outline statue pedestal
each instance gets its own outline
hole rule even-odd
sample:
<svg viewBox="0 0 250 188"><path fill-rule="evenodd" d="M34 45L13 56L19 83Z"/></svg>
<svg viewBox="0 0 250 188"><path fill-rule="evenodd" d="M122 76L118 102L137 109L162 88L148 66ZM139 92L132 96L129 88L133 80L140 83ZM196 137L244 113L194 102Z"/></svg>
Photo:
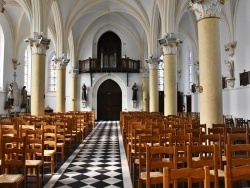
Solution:
<svg viewBox="0 0 250 188"><path fill-rule="evenodd" d="M86 108L87 106L87 101L86 100L82 100L82 108Z"/></svg>
<svg viewBox="0 0 250 188"><path fill-rule="evenodd" d="M133 100L133 108L136 108L137 106L137 100Z"/></svg>

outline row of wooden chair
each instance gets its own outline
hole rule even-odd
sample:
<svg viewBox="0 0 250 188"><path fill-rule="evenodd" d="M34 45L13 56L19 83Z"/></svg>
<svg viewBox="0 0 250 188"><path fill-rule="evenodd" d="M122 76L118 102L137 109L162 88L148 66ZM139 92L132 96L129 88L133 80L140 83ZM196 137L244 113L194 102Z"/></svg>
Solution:
<svg viewBox="0 0 250 188"><path fill-rule="evenodd" d="M73 117L68 115L65 117L63 116L55 118L49 118L54 120L49 124L45 121L41 121L41 118L27 117L23 119L19 119L14 123L6 123L9 121L1 121L0 126L1 134L0 138L7 137L28 137L27 142L32 142L33 146L27 149L27 158L26 162L27 174L27 178L26 182L30 182L28 180L35 180L36 187L40 187L43 181L44 168L47 166L50 166L50 171L53 175L55 169L57 165L56 163L58 160L56 159L58 155L61 155L61 161L64 162L66 149L71 152L73 148L72 145L76 146L78 140L82 141L88 133L92 128L92 125L85 122L84 119ZM89 130L84 132L81 126L90 126L85 130ZM31 154L31 151L35 151L36 152ZM42 133L37 132L42 130ZM77 126L73 127L73 124ZM29 134L27 133L32 132Z"/></svg>
<svg viewBox="0 0 250 188"><path fill-rule="evenodd" d="M142 153L146 158L140 157L140 164L142 168L147 169L144 171L140 171L139 182L139 187L145 184L147 188L151 188L152 185L163 183L163 188L168 188L172 183L176 188L179 183L187 184L189 188L194 186L193 183L199 183L204 180L204 187L210 187L210 183L212 182L214 188L223 187L230 188L236 186L234 181L245 180L250 180L250 158L249 154L250 150L250 145L241 144L239 145L227 145L227 162L225 166L225 171L218 168L218 145L204 146L192 146L194 145L169 147L157 146L146 146L146 153ZM166 155L168 160L165 159ZM194 174L199 173L201 174Z"/></svg>
<svg viewBox="0 0 250 188"><path fill-rule="evenodd" d="M232 134L228 133L227 136L227 142L221 138L220 134L199 134L198 138L190 135L192 134L180 135L176 135L168 133L166 136L163 132L160 134L152 134L151 130L134 130L132 137L130 146L131 148L128 154L128 158L130 170L134 184L135 185L137 173L136 172L139 166L139 160L141 156L140 150L145 150L145 145L158 146L163 146L167 147L180 146L193 145L197 146L208 145L212 145L217 144L219 148L218 163L219 169L223 170L223 166L226 161L225 146L227 144L236 144L240 143L249 144L249 138L247 133L236 133Z"/></svg>

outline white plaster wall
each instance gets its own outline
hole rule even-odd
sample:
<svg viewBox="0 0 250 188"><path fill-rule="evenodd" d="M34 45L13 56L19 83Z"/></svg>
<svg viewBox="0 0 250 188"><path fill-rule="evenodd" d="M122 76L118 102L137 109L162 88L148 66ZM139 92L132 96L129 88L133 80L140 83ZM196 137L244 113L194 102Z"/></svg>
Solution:
<svg viewBox="0 0 250 188"><path fill-rule="evenodd" d="M237 44L235 51L234 61L235 69L235 85L234 89L229 88L223 90L223 113L226 115L232 115L239 118L250 119L250 85L246 86L239 86L239 73L241 73L245 70L250 72L250 38L248 37L250 29L250 13L248 9L250 6L250 1L239 1L238 7L236 13L235 36L235 40Z"/></svg>
<svg viewBox="0 0 250 188"><path fill-rule="evenodd" d="M12 63L12 60L14 52L13 50L14 48L12 35L11 34L12 32L9 25L8 21L4 15L3 13L0 17L0 22L3 30L4 36L4 48L1 50L4 50L4 57L3 61L4 63L3 70L3 74L0 75L2 78L3 82L2 89L0 89L0 114L7 114L7 112L4 108L5 101L7 100L7 94L8 86L14 79L13 75L14 71ZM20 85L19 80L16 80L18 84L19 85ZM19 72L19 70L17 70L17 74L20 75Z"/></svg>
<svg viewBox="0 0 250 188"><path fill-rule="evenodd" d="M136 108L133 108L132 99L132 85L136 82L138 86L141 86L141 78L140 74L130 73L128 75L128 83L127 80L127 73L93 73L92 76L92 87L91 84L91 78L90 73L84 73L78 75L78 91L77 89L78 95L77 93L78 101L77 99L78 106L78 110L83 111L97 110L97 103L96 105L97 99L97 92L99 87L105 80L110 79L111 79L117 82L117 84L121 87L122 93L122 110L125 111L137 111L141 110L141 87L139 87L138 94L138 104ZM81 104L81 96L82 92L81 88L84 83L87 87L87 107L83 108Z"/></svg>

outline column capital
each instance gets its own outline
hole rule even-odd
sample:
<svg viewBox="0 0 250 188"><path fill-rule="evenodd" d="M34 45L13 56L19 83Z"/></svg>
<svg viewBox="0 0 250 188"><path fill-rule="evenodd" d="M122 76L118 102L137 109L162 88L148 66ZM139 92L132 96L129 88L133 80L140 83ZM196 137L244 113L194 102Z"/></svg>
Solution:
<svg viewBox="0 0 250 188"><path fill-rule="evenodd" d="M66 69L66 67L68 64L70 60L71 59L67 59L67 57L64 53L61 58L56 58L52 61L54 61L53 66L54 68L58 70L59 68L59 70L62 69Z"/></svg>
<svg viewBox="0 0 250 188"><path fill-rule="evenodd" d="M227 44L223 47L225 47L225 51L228 52L229 56L232 57L234 56L234 51L236 47L237 42L232 42Z"/></svg>
<svg viewBox="0 0 250 188"><path fill-rule="evenodd" d="M149 69L152 70L158 69L159 61L159 60L155 55L151 55L148 59L145 59L146 63L148 63Z"/></svg>
<svg viewBox="0 0 250 188"><path fill-rule="evenodd" d="M71 74L71 78L76 78L77 77L79 73L79 69L76 69L72 68L69 73Z"/></svg>
<svg viewBox="0 0 250 188"><path fill-rule="evenodd" d="M168 33L164 35L163 38L159 39L158 40L158 41L163 48L164 55L169 54L175 54L176 56L178 47L178 45L183 42L182 41L178 39L177 40L174 33Z"/></svg>
<svg viewBox="0 0 250 188"><path fill-rule="evenodd" d="M191 1L189 4L192 11L196 16L197 20L200 20L204 18L213 17L220 17L221 10L226 0L191 0Z"/></svg>
<svg viewBox="0 0 250 188"><path fill-rule="evenodd" d="M44 54L44 55L46 54L46 50L49 49L50 41L52 40L48 39L47 38L46 36L42 31L39 35L38 32L34 32L33 34L34 34L33 38L29 37L30 38L25 39L25 42L29 42L30 44L31 50L32 48L32 54Z"/></svg>

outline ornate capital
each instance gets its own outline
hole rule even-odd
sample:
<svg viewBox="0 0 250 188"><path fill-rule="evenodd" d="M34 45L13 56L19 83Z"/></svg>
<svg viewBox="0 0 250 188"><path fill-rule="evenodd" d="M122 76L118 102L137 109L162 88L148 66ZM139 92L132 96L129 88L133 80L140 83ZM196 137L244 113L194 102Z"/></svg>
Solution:
<svg viewBox="0 0 250 188"><path fill-rule="evenodd" d="M224 46L225 47L225 51L228 52L229 56L232 57L234 56L234 51L236 47L237 42L231 42L233 43L229 43Z"/></svg>
<svg viewBox="0 0 250 188"><path fill-rule="evenodd" d="M56 58L52 61L54 61L53 66L55 69L66 69L66 67L68 64L70 60L71 59L67 59L67 57L64 53L61 58Z"/></svg>
<svg viewBox="0 0 250 188"><path fill-rule="evenodd" d="M36 32L32 33L34 34L33 38L29 38L25 39L25 42L29 42L30 44L30 46L32 50L32 54L44 54L44 55L46 54L46 50L49 49L50 41L52 40L48 39L47 38L46 36L42 31L41 34L39 34Z"/></svg>
<svg viewBox="0 0 250 188"><path fill-rule="evenodd" d="M223 4L224 6L225 0L192 0L189 4L193 13L196 15L197 20L198 20L209 17L220 17L221 9Z"/></svg>
<svg viewBox="0 0 250 188"><path fill-rule="evenodd" d="M151 55L149 58L149 59L144 60L146 61L147 64L148 62L149 69L153 70L158 69L159 61L159 60L155 55Z"/></svg>
<svg viewBox="0 0 250 188"><path fill-rule="evenodd" d="M158 40L158 41L163 48L164 55L169 54L177 54L178 46L178 45L183 42L182 41L178 39L177 40L174 34L174 33L168 33L163 36L163 38L159 39Z"/></svg>

